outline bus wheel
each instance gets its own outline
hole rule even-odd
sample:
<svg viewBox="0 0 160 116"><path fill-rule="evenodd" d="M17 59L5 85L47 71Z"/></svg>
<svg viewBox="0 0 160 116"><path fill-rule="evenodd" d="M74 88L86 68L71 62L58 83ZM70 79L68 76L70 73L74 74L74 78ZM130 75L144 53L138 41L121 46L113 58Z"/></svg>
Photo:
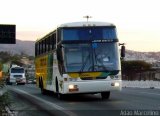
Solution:
<svg viewBox="0 0 160 116"><path fill-rule="evenodd" d="M110 91L106 92L101 92L101 95L102 99L109 99L110 95Z"/></svg>

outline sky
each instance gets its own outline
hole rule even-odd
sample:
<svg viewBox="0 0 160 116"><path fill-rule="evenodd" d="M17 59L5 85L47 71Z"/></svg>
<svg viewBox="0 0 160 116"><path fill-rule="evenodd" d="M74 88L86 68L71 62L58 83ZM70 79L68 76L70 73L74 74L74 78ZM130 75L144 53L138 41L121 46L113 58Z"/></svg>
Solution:
<svg viewBox="0 0 160 116"><path fill-rule="evenodd" d="M115 24L117 28L118 38L121 43L126 43L126 49L137 51L148 52L152 51L155 52L160 51L160 15L159 13L160 9L159 4L160 6L160 0L0 0L0 24L16 24L16 39L34 41L42 37L49 32L55 29L59 25L63 23L72 22L86 21L83 16L89 15L93 17L88 21L96 21L109 22Z"/></svg>

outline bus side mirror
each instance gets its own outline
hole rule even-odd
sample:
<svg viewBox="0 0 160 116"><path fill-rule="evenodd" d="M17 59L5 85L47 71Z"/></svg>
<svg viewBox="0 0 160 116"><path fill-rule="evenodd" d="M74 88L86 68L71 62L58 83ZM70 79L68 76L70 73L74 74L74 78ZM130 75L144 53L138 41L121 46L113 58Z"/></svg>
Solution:
<svg viewBox="0 0 160 116"><path fill-rule="evenodd" d="M124 58L125 56L125 46L123 44L121 47L121 58Z"/></svg>

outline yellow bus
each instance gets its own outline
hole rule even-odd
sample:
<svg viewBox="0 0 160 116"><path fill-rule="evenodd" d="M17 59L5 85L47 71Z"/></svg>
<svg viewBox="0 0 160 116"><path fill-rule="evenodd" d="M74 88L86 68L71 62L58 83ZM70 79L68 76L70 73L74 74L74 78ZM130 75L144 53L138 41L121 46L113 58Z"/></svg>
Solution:
<svg viewBox="0 0 160 116"><path fill-rule="evenodd" d="M110 92L114 90L120 91L122 87L121 73L120 56L118 47L119 45L119 41L117 37L116 31L116 27L114 24L103 22L72 22L63 24L58 27L53 31L49 33L40 39L36 41L35 46L35 66L36 74L35 72L37 85L41 90L42 94L44 94L48 91L52 91L56 93L59 98L63 98L65 94L93 93L101 93L102 99L108 99L110 96ZM123 49L121 54L123 55L124 49ZM124 48L124 46L121 47Z"/></svg>

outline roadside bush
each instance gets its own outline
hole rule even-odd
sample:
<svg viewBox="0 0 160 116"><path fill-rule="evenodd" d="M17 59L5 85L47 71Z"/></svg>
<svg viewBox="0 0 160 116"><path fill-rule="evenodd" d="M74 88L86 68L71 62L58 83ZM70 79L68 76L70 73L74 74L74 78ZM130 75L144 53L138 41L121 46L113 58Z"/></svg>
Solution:
<svg viewBox="0 0 160 116"><path fill-rule="evenodd" d="M0 80L0 92L1 92L4 94L0 95L0 115L4 113L5 112L5 108L6 106L10 106L11 105L11 101L9 97L9 93L7 92L3 93L4 92L2 92L4 87L5 87L4 81Z"/></svg>
<svg viewBox="0 0 160 116"><path fill-rule="evenodd" d="M3 111L4 113L6 109L5 108L6 106L10 106L11 103L9 98L9 94L10 93L6 92L1 96L0 97L0 114L3 114Z"/></svg>

